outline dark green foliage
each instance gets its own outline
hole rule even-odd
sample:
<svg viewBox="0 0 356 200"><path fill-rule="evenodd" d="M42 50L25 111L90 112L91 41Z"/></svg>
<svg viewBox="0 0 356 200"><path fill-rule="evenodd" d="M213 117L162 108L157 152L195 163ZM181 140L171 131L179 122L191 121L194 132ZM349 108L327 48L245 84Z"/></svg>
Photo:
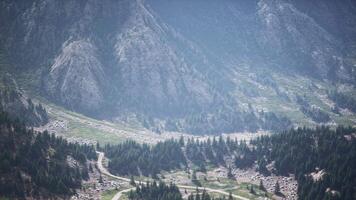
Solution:
<svg viewBox="0 0 356 200"><path fill-rule="evenodd" d="M215 137L211 140L210 138L205 141L200 141L192 139L188 139L187 143L185 147L187 158L195 164L201 172L206 172L205 168L206 164L210 164L214 166L226 166L224 156L231 156L236 153L237 153L239 145L236 140L232 141L229 137L225 141L221 136L217 140Z"/></svg>
<svg viewBox="0 0 356 200"><path fill-rule="evenodd" d="M325 192L329 188L336 191L340 194L340 199L355 199L356 192L353 186L356 186L356 128L351 128L339 127L335 130L325 127L319 127L315 129L301 129L286 131L280 134L276 134L271 136L265 136L250 142L256 150L256 160L260 160L265 159L267 164L275 160L275 173L281 175L287 175L291 173L295 174L298 182L298 192L299 198L309 200L327 199L329 194ZM309 174L315 171L316 168L320 168L326 172L322 180L318 181L313 181Z"/></svg>
<svg viewBox="0 0 356 200"><path fill-rule="evenodd" d="M262 174L266 176L270 175L270 173L267 168L266 165L268 164L265 158L260 158L257 162L257 171L258 171Z"/></svg>
<svg viewBox="0 0 356 200"><path fill-rule="evenodd" d="M135 186L136 186L136 183L133 176L131 176L130 179L130 185Z"/></svg>
<svg viewBox="0 0 356 200"><path fill-rule="evenodd" d="M112 173L124 175L140 175L139 171L146 176L151 175L153 176L157 174L162 170L170 170L174 169L179 168L183 165L186 165L186 161L182 150L179 143L174 140L169 140L164 142L160 142L152 147L146 144L141 145L133 141L128 141L122 144L114 146L109 145L105 146L104 150L106 154L110 160L109 164L109 168Z"/></svg>
<svg viewBox="0 0 356 200"><path fill-rule="evenodd" d="M256 152L255 149L250 149L245 141L242 141L238 147L240 153L235 158L235 164L237 168L247 168L251 166L255 161L257 158Z"/></svg>
<svg viewBox="0 0 356 200"><path fill-rule="evenodd" d="M254 187L255 186L251 185L249 191L251 194L256 194L256 190L255 192Z"/></svg>
<svg viewBox="0 0 356 200"><path fill-rule="evenodd" d="M96 159L96 154L95 150L92 146L73 144L69 143L65 140L51 135L46 132L42 133L37 133L30 129L26 128L24 124L19 122L18 120L14 121L5 113L1 111L0 116L0 174L0 196L15 198L22 198L26 196L32 196L37 197L41 196L64 195L68 195L73 193L75 189L81 187L81 179L88 179L88 171L86 163L87 159ZM80 166L70 167L66 160L69 155L78 162Z"/></svg>
<svg viewBox="0 0 356 200"><path fill-rule="evenodd" d="M225 166L224 156L239 155L240 152L244 152L247 147L246 142L241 142L240 144L235 140L233 141L229 138L225 140L221 137L217 139L215 138L204 141L189 139L185 143L183 139L177 140L170 140L163 142L161 142L153 146L150 146L146 144L139 144L131 140L115 146L108 145L103 149L110 160L109 165L109 169L113 174L128 175L141 175L139 172L146 176L150 175L154 176L164 170L180 169L186 167L188 159L197 167L198 171L205 172L207 164L217 166L221 165Z"/></svg>
<svg viewBox="0 0 356 200"><path fill-rule="evenodd" d="M233 200L234 199L232 195L232 192L229 192L229 195L228 200Z"/></svg>
<svg viewBox="0 0 356 200"><path fill-rule="evenodd" d="M173 184L167 185L165 183L161 182L157 184L156 182L151 183L147 182L146 184L143 184L136 186L136 190L129 193L129 200L182 200L182 196L178 188L178 187Z"/></svg>
<svg viewBox="0 0 356 200"><path fill-rule="evenodd" d="M196 173L195 169L192 174L191 180L193 184L194 184L199 187L201 187L202 186L196 174Z"/></svg>
<svg viewBox="0 0 356 200"><path fill-rule="evenodd" d="M234 180L235 178L233 174L232 175L232 171L231 167L228 167L227 179L228 178Z"/></svg>
<svg viewBox="0 0 356 200"><path fill-rule="evenodd" d="M234 156L236 168L247 168L257 164L257 170L262 173L267 175L271 173L266 166L274 160L274 173L287 176L291 173L295 175L298 182L298 193L301 199L323 199L331 195L325 192L328 188L338 191L341 199L351 199L355 197L355 191L353 187L356 183L356 128L349 128L339 127L335 130L325 127L319 127L315 129L294 129L270 136L264 136L251 141L250 145L247 145L246 141L239 142L228 138L225 140L221 137L200 141L189 138L186 142L171 140L166 143L168 144L160 143L159 151L156 146L140 145L133 142L128 142L112 148L108 145L105 149L111 159L123 160L121 165L114 165L109 163L110 170L117 173L126 174L138 174L138 168L147 174L159 173L160 170L172 169L185 166L189 159L199 170L204 172L206 165L225 165L224 156ZM321 181L317 182L312 181L309 174L314 171L317 167L326 171L327 173ZM154 154L156 158L162 158L165 162L163 166L170 166L165 168L159 163L153 163L151 159L145 160L144 157L152 157ZM192 178L193 182L197 179L193 170ZM163 146L172 148L168 151ZM156 168L148 168L148 166L156 166ZM143 163L137 162L144 159ZM175 158L179 157L179 163ZM127 156L127 154L132 155L134 157ZM172 165L165 165L170 162ZM175 162L169 160L173 158ZM184 151L186 156L182 155ZM120 166L116 168L112 167Z"/></svg>
<svg viewBox="0 0 356 200"><path fill-rule="evenodd" d="M195 195L191 194L188 196L188 200L224 200L226 199L225 197L221 198L216 198L210 197L210 195L205 191L207 190L203 190L201 193L198 189ZM231 193L230 191L229 198L227 199L231 200L233 200L233 198Z"/></svg>
<svg viewBox="0 0 356 200"><path fill-rule="evenodd" d="M279 194L281 193L280 188L279 182L277 181L274 187L274 194L280 195Z"/></svg>

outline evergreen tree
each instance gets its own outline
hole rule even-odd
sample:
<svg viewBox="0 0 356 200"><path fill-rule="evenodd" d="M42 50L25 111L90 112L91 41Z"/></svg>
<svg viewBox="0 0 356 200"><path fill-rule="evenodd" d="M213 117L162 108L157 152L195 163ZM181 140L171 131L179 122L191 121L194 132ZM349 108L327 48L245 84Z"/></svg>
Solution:
<svg viewBox="0 0 356 200"><path fill-rule="evenodd" d="M250 188L249 192L252 194L256 194L256 193L254 189L253 185L251 185Z"/></svg>
<svg viewBox="0 0 356 200"><path fill-rule="evenodd" d="M232 197L232 192L230 190L228 200L234 200L233 195Z"/></svg>
<svg viewBox="0 0 356 200"><path fill-rule="evenodd" d="M133 176L131 176L130 179L130 185L135 186L136 186L136 183Z"/></svg>
<svg viewBox="0 0 356 200"><path fill-rule="evenodd" d="M274 194L280 195L279 194L281 193L280 188L279 182L277 181L274 187Z"/></svg>
<svg viewBox="0 0 356 200"><path fill-rule="evenodd" d="M260 180L259 186L259 190L267 192L266 191L266 189L264 185L262 180Z"/></svg>
<svg viewBox="0 0 356 200"><path fill-rule="evenodd" d="M236 177L232 174L232 170L230 166L229 165L228 170L227 177L230 179L234 180L235 178Z"/></svg>

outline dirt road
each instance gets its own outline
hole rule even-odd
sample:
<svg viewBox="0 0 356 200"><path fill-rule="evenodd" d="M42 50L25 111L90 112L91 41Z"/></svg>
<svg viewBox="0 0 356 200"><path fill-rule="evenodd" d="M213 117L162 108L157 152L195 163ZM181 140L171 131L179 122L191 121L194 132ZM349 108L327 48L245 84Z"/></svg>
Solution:
<svg viewBox="0 0 356 200"><path fill-rule="evenodd" d="M130 182L130 179L122 177L116 176L112 174L103 166L102 162L104 157L104 153L102 152L97 152L98 154L98 158L97 165L102 174L106 175L112 178L127 182ZM200 187L183 185L177 185L178 188L183 189L194 190L198 188L200 190L204 190L204 188L207 192L211 192L220 194L228 196L230 194L229 193L222 190L215 189L209 188ZM135 188L130 188L119 192L114 196L112 200L119 200L119 199L123 194L124 193L128 192L132 189L134 189ZM235 195L233 194L232 196L236 199L244 200L248 200L250 199L241 196ZM137 184L139 184L139 181L136 181Z"/></svg>

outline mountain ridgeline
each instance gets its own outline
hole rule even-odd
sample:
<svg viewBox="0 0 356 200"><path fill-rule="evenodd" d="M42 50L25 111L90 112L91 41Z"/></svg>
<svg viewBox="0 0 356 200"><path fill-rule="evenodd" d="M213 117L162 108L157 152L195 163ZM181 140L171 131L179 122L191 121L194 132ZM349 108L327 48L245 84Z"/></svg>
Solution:
<svg viewBox="0 0 356 200"><path fill-rule="evenodd" d="M281 129L306 121L313 123L328 123L345 114L333 114L330 104L317 105L331 117L323 116L321 120L308 112L316 111L299 109L296 96L303 93L325 95L331 86L343 93L347 87L354 94L355 73L356 9L355 1L347 0L303 1L275 0L225 0L219 1L209 0L183 1L161 0L120 0L116 1L50 0L5 0L0 3L0 42L14 67L7 70L21 79L32 79L28 74L33 74L37 82L28 89L37 91L46 98L69 109L102 119L127 120L127 116L133 116L147 128L198 133L215 133L265 129ZM285 113L291 109L297 114L289 115Z"/></svg>

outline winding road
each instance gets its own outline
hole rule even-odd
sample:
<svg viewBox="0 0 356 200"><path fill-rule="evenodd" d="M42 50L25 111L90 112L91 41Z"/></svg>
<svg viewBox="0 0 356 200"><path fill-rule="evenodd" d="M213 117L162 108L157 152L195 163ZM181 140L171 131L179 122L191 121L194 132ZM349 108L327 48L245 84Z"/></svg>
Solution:
<svg viewBox="0 0 356 200"><path fill-rule="evenodd" d="M103 152L97 152L98 154L98 159L97 164L98 168L101 172L103 174L112 178L126 182L130 182L130 179L122 177L116 176L110 173L103 165L103 160L104 156L105 156ZM192 186L182 185L177 185L178 188L183 189L194 190L198 188L200 190L204 190L204 188L207 192L211 192L220 194L228 196L230 194L229 193L222 190L215 189L209 188ZM136 188L128 188L130 189L126 189L119 192L111 199L114 200L119 200L123 193L129 192L131 190ZM244 200L248 200L250 199L237 195L233 195L235 194L231 195L236 199ZM139 181L136 181L137 184L139 184Z"/></svg>

